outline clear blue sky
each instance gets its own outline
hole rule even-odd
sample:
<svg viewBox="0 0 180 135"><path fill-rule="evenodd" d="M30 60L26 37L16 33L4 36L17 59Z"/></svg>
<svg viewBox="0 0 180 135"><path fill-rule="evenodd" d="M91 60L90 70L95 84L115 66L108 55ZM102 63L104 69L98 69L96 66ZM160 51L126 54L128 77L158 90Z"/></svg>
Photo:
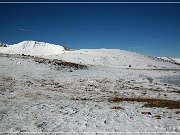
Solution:
<svg viewBox="0 0 180 135"><path fill-rule="evenodd" d="M0 3L0 42L4 42L10 44L18 43L24 40L33 40L65 45L71 48L79 49L82 48L113 48L130 50L149 55L160 56L171 56L180 57L180 4L4 4Z"/></svg>

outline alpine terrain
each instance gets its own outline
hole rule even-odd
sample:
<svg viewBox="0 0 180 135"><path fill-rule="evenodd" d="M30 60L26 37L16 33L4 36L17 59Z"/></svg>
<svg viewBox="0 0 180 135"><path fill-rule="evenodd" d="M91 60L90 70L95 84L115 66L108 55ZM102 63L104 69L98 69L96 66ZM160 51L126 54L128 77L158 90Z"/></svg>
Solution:
<svg viewBox="0 0 180 135"><path fill-rule="evenodd" d="M25 41L12 45L0 44L0 133L7 133L71 133L98 134L105 133L109 134L118 133L124 134L129 133L133 134L154 133L154 134L173 133L178 134L180 131L180 58L162 57L158 57L148 56L134 52L124 50L112 49L86 49L74 50L63 46L41 42L33 41Z"/></svg>

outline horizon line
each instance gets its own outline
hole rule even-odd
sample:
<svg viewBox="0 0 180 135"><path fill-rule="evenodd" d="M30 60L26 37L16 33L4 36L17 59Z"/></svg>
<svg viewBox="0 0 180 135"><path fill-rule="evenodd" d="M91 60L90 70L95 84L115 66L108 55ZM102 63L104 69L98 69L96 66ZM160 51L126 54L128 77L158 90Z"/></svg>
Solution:
<svg viewBox="0 0 180 135"><path fill-rule="evenodd" d="M7 2L3 1L5 2L0 2L0 4L16 4L14 3L19 4L44 4L42 3L47 4L59 4L57 3L61 4L65 3L63 4L71 4L69 3L76 4L102 4L100 3L108 4L112 4L110 3L115 4L119 4L117 3L122 4L129 4L127 3L131 4L129 3L136 4L171 4L169 3L176 4L180 4L180 2L174 2L176 1L172 2L149 2L151 1L147 2L139 2L141 1L137 2L94 2L96 1L92 2L87 2L89 1L85 2L43 2L39 1L38 3L38 1L32 2L33 1L21 2L10 2L12 1Z"/></svg>

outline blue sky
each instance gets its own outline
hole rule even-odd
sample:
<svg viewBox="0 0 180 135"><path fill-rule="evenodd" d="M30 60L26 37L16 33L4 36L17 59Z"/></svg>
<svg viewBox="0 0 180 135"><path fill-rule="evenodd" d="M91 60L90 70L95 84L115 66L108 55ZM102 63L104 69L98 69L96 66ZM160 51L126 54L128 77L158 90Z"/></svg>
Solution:
<svg viewBox="0 0 180 135"><path fill-rule="evenodd" d="M0 4L0 42L4 42L10 44L18 43L24 40L33 40L65 45L71 48L79 49L82 48L113 48L130 50L153 56L169 56L180 57L180 3L178 4Z"/></svg>

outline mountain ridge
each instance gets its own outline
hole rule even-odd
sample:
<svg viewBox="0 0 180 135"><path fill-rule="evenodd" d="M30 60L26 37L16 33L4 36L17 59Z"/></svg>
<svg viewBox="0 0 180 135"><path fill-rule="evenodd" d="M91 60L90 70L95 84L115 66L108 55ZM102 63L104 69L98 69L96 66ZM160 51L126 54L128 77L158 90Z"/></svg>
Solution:
<svg viewBox="0 0 180 135"><path fill-rule="evenodd" d="M148 56L135 52L117 49L89 49L71 50L67 50L67 48L62 46L48 43L35 41L31 41L27 40L28 41L23 41L19 43L5 47L1 47L0 49L0 53L15 54L19 54L35 56L39 56L50 59L57 59L80 64L92 65L101 66L113 67L122 68L126 68L130 65L134 68L166 68L164 67L173 68L179 66L178 62L175 62L171 60L165 60L161 58L150 56Z"/></svg>

